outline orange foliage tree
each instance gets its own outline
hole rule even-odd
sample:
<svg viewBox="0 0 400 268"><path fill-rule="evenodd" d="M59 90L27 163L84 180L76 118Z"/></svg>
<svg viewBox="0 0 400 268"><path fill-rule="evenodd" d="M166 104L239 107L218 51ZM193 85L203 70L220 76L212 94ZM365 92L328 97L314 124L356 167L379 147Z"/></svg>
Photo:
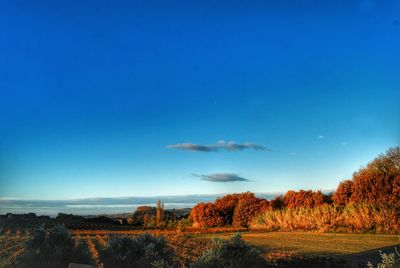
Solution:
<svg viewBox="0 0 400 268"><path fill-rule="evenodd" d="M331 202L331 200L330 196L324 194L320 191L315 191L317 192L310 190L306 191L304 190L296 191L298 192L291 190L284 195L283 199L283 203L285 207L292 208L296 208L303 207L312 208L320 206Z"/></svg>
<svg viewBox="0 0 400 268"><path fill-rule="evenodd" d="M233 218L233 226L238 227L248 227L255 216L265 211L269 207L269 203L266 199L258 198L251 192L247 192L242 194L241 195L237 205L235 208Z"/></svg>
<svg viewBox="0 0 400 268"><path fill-rule="evenodd" d="M355 203L364 203L377 205L388 204L400 206L400 147L398 147L389 149L384 155L381 155L368 164L366 167L361 169L353 174L353 184L352 188L351 201Z"/></svg>
<svg viewBox="0 0 400 268"><path fill-rule="evenodd" d="M203 228L206 227L218 227L223 226L224 222L223 218L220 214L216 207L213 203L200 203L193 207L190 216L194 222L194 226Z"/></svg>
<svg viewBox="0 0 400 268"><path fill-rule="evenodd" d="M255 215L262 212L264 210L269 206L269 202L264 199L255 197L254 193L248 192L238 194L230 194L218 199L213 203L199 203L191 210L191 218L194 222L194 226L201 227L215 227L224 226L247 227Z"/></svg>
<svg viewBox="0 0 400 268"><path fill-rule="evenodd" d="M332 199L335 205L342 206L344 206L349 203L352 193L353 182L350 180L345 180L340 183L335 193L333 194Z"/></svg>
<svg viewBox="0 0 400 268"><path fill-rule="evenodd" d="M215 205L218 210L223 218L224 222L224 225L232 225L234 212L237 205L241 196L241 194L229 194L219 198L215 201Z"/></svg>

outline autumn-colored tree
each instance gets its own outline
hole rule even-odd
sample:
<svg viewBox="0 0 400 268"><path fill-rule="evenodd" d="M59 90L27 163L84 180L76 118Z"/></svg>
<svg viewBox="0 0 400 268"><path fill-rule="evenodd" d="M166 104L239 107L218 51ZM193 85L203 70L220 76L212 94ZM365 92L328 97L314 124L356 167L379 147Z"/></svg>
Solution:
<svg viewBox="0 0 400 268"><path fill-rule="evenodd" d="M220 214L223 218L224 222L224 225L232 225L234 212L237 205L241 196L241 194L229 194L219 198L215 201L215 205Z"/></svg>
<svg viewBox="0 0 400 268"><path fill-rule="evenodd" d="M361 169L353 174L353 181L351 201L355 203L365 203L378 205L387 204L391 204L396 206L400 206L400 147L399 147L389 149L385 154L379 156L371 162L364 168Z"/></svg>
<svg viewBox="0 0 400 268"><path fill-rule="evenodd" d="M309 191L302 190L295 192L297 191L290 190L284 195L283 200L284 206L290 208L296 208L303 207L312 208L320 206L327 203L330 203L330 196L324 194L320 191L316 191L308 190Z"/></svg>
<svg viewBox="0 0 400 268"><path fill-rule="evenodd" d="M283 208L284 203L283 196L281 195L277 196L274 199L269 201L269 208L272 209L279 209Z"/></svg>
<svg viewBox="0 0 400 268"><path fill-rule="evenodd" d="M193 220L194 226L201 227L219 227L224 225L224 221L222 216L220 215L218 210L214 204L212 203L199 203L192 209L190 217Z"/></svg>
<svg viewBox="0 0 400 268"><path fill-rule="evenodd" d="M351 180L345 180L340 183L337 189L334 194L333 193L332 199L335 205L342 206L344 206L349 203L353 190L352 191L353 183Z"/></svg>
<svg viewBox="0 0 400 268"><path fill-rule="evenodd" d="M267 209L269 205L267 200L261 198L257 198L254 194L250 192L245 193L241 194L237 205L234 211L233 222L233 226L238 227L248 227L253 219L256 215L261 213Z"/></svg>
<svg viewBox="0 0 400 268"><path fill-rule="evenodd" d="M164 220L164 203L163 203L159 200L157 200L156 209L156 223L158 226L162 224Z"/></svg>

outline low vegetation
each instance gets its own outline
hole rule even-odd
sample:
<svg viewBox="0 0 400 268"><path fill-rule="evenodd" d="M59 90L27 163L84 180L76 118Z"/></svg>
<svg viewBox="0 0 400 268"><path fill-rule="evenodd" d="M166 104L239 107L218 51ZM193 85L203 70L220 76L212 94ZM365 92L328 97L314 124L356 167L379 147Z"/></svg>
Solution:
<svg viewBox="0 0 400 268"><path fill-rule="evenodd" d="M17 267L40 267L49 268L68 267L69 263L73 262L80 263L93 263L86 244L81 241L74 239L64 226L60 225L48 230L42 228L36 229L31 236L29 240L25 244L23 253L16 258L15 265Z"/></svg>
<svg viewBox="0 0 400 268"><path fill-rule="evenodd" d="M105 267L115 268L142 267L170 267L174 266L173 253L166 240L162 237L156 237L149 234L142 234L133 238L125 236L122 237L116 236L111 237L105 247L100 250L100 258Z"/></svg>
<svg viewBox="0 0 400 268"><path fill-rule="evenodd" d="M212 239L212 243L210 248L205 251L192 265L193 268L200 268L237 267L259 267L268 266L266 260L262 257L261 252L257 247L251 246L242 240L238 233L229 240L225 240L217 238Z"/></svg>
<svg viewBox="0 0 400 268"><path fill-rule="evenodd" d="M394 253L380 253L381 259L381 261L375 266L370 262L368 262L368 268L395 268L400 267L400 254L398 250L396 249Z"/></svg>
<svg viewBox="0 0 400 268"><path fill-rule="evenodd" d="M268 231L294 231L299 230L308 231L331 232L353 232L376 233L388 233L386 234L400 233L400 220L399 216L400 211L397 208L388 206L378 206L363 204L350 204L344 207L326 205L314 208L287 208L279 210L268 210L261 214L255 217L252 224L252 228L257 228L264 229Z"/></svg>

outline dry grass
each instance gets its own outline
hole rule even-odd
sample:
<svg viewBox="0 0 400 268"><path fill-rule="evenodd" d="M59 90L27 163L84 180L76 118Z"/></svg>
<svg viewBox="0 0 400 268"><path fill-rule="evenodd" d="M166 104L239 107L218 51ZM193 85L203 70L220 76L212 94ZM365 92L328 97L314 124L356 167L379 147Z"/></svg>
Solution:
<svg viewBox="0 0 400 268"><path fill-rule="evenodd" d="M336 231L355 232L390 233L400 233L400 221L397 209L389 207L375 207L371 205L350 205L344 208L327 205L314 208L288 208L280 210L269 210L254 218L251 228L262 229L270 231L280 230L285 231L294 231L298 230L307 231L317 231L321 232Z"/></svg>

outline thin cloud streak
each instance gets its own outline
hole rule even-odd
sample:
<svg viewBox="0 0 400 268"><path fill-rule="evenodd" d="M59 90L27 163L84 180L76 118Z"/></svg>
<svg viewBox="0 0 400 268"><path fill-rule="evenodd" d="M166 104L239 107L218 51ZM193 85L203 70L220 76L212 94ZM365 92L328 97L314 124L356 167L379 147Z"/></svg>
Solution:
<svg viewBox="0 0 400 268"><path fill-rule="evenodd" d="M244 143L242 144L234 142L235 141L226 142L222 140L215 144L205 145L196 144L192 143L183 143L170 145L166 146L166 148L171 149L175 149L191 151L198 152L207 152L228 151L232 152L237 151L242 151L246 149L250 149L262 151L271 151L271 150L261 145L260 145L253 143Z"/></svg>
<svg viewBox="0 0 400 268"><path fill-rule="evenodd" d="M193 174L193 176L198 177L202 180L214 182L224 182L222 183L231 182L248 182L249 180L238 175L234 173L215 173L217 174L213 174L203 175Z"/></svg>

